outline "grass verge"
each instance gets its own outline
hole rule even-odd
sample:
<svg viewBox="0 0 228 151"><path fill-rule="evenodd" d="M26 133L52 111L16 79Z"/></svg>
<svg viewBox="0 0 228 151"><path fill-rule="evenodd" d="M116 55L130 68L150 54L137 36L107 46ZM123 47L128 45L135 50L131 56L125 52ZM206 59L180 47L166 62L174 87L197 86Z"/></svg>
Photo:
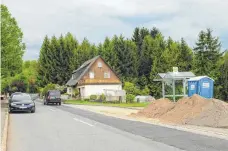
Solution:
<svg viewBox="0 0 228 151"><path fill-rule="evenodd" d="M136 102L132 103L118 103L102 102L95 102L80 100L65 100L64 103L67 104L83 105L90 105L99 106L97 105L104 106L120 107L145 107L149 104L149 102L137 103Z"/></svg>

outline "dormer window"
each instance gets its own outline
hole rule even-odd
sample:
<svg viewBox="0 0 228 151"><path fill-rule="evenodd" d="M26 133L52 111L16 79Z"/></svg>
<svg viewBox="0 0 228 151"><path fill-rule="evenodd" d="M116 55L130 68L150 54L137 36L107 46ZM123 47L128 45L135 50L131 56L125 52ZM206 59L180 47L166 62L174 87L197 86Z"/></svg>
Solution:
<svg viewBox="0 0 228 151"><path fill-rule="evenodd" d="M98 62L98 68L102 68L102 63L100 62Z"/></svg>

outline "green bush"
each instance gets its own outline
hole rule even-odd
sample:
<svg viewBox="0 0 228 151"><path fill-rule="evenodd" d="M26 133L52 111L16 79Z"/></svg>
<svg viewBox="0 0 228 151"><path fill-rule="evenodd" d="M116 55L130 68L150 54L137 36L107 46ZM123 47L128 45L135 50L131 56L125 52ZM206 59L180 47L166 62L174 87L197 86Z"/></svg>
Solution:
<svg viewBox="0 0 228 151"><path fill-rule="evenodd" d="M73 96L75 97L79 95L79 90L76 88L74 88L73 91Z"/></svg>
<svg viewBox="0 0 228 151"><path fill-rule="evenodd" d="M103 93L100 97L100 99L103 103L104 102L106 101L106 97Z"/></svg>
<svg viewBox="0 0 228 151"><path fill-rule="evenodd" d="M84 99L84 101L89 102L89 99Z"/></svg>
<svg viewBox="0 0 228 151"><path fill-rule="evenodd" d="M141 90L133 83L129 82L125 82L124 85L124 90L125 90L127 94L139 95L141 92Z"/></svg>
<svg viewBox="0 0 228 151"><path fill-rule="evenodd" d="M12 92L14 92L18 91L17 87L15 86L11 88Z"/></svg>
<svg viewBox="0 0 228 151"><path fill-rule="evenodd" d="M129 94L128 95L127 93L126 98L127 103L132 103L134 101L135 95Z"/></svg>
<svg viewBox="0 0 228 151"><path fill-rule="evenodd" d="M90 98L90 100L94 101L97 100L97 96L95 95L91 95Z"/></svg>
<svg viewBox="0 0 228 151"><path fill-rule="evenodd" d="M50 84L46 85L43 89L42 93L43 97L49 90L54 90L55 88L55 84Z"/></svg>
<svg viewBox="0 0 228 151"><path fill-rule="evenodd" d="M146 85L145 88L141 91L141 95L149 95L150 91L150 90Z"/></svg>

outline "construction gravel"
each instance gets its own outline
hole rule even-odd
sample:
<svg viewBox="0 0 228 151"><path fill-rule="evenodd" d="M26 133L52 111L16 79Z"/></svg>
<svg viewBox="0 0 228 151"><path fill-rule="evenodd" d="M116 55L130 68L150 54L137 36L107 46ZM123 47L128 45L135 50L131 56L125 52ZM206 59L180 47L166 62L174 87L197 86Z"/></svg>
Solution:
<svg viewBox="0 0 228 151"><path fill-rule="evenodd" d="M207 99L202 97L198 95L194 95L191 97L185 97L179 100L175 103L166 98L164 99L160 99L153 102L145 108L136 113L137 116L142 116L146 117L159 119L160 121L165 123L182 124L186 124L203 126L214 127L228 128L228 103L226 103L220 100L214 99Z"/></svg>

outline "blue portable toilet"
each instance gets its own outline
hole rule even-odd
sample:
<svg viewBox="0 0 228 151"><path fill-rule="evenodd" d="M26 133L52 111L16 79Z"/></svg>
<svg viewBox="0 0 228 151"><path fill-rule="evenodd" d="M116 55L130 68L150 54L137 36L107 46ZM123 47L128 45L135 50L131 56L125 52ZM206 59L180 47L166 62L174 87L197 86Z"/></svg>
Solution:
<svg viewBox="0 0 228 151"><path fill-rule="evenodd" d="M214 81L214 80L209 77L205 76L200 76L196 77L188 79L188 95L189 97L193 95L193 94L197 94L205 98L213 98Z"/></svg>

